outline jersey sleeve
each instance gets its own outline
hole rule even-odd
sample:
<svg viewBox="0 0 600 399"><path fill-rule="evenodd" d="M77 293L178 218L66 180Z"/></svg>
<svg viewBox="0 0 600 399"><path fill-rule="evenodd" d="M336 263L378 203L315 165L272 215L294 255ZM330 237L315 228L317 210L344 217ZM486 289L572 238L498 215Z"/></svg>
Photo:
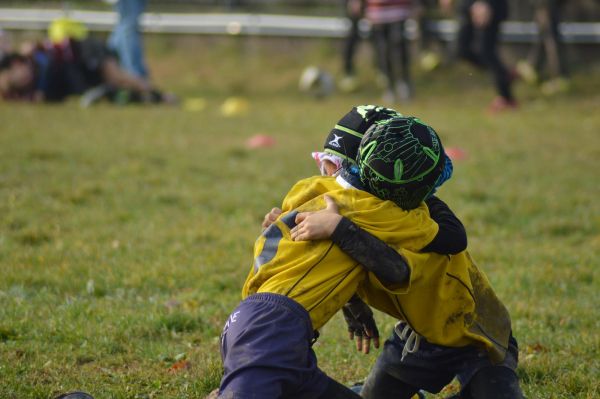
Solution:
<svg viewBox="0 0 600 399"><path fill-rule="evenodd" d="M373 273L380 279L388 284L399 284L405 282L409 277L409 270L405 260L402 255L389 246L384 242L360 228L347 218L343 217L338 224L330 239L345 253L368 270Z"/></svg>
<svg viewBox="0 0 600 399"><path fill-rule="evenodd" d="M467 235L464 226L452 211L443 201L432 195L426 202L431 217L439 226L438 232L430 243L422 249L422 252L434 252L440 254L457 254L467 249Z"/></svg>
<svg viewBox="0 0 600 399"><path fill-rule="evenodd" d="M371 196L371 198L366 197L352 203L346 214L342 213L360 227L396 250L405 249L415 252L419 252L432 241L439 231L439 226L430 216L427 206L423 203L417 208L407 211L403 210L390 201L383 201Z"/></svg>

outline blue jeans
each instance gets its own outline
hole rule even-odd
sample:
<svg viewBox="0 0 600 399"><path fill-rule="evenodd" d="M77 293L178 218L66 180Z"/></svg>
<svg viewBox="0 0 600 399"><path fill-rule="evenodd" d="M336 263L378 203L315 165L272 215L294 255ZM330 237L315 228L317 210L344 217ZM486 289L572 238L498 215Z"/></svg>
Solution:
<svg viewBox="0 0 600 399"><path fill-rule="evenodd" d="M141 35L139 29L139 18L142 14L146 6L146 0L120 0L115 4L115 9L119 15L119 20L108 40L108 46L118 54L121 67L131 74L141 78L147 78L148 74L147 68L145 64Z"/></svg>

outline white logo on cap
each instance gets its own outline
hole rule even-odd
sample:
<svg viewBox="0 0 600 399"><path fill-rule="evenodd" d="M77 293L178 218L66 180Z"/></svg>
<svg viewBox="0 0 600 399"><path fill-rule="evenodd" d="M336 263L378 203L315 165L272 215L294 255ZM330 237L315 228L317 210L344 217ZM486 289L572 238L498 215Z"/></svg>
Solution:
<svg viewBox="0 0 600 399"><path fill-rule="evenodd" d="M334 147L340 148L341 146L339 142L339 141L342 137L343 136L339 136L334 133L334 139L331 140L328 144Z"/></svg>

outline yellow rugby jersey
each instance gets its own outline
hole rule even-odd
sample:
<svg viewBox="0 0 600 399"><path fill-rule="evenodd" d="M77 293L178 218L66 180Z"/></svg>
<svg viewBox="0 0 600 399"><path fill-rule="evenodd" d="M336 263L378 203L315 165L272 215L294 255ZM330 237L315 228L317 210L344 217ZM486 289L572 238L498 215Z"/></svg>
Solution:
<svg viewBox="0 0 600 399"><path fill-rule="evenodd" d="M247 278L242 291L243 298L255 293L274 293L287 296L299 303L309 312L314 329L319 329L344 305L355 292L360 282L366 278L367 272L329 240L311 241L293 241L290 237L290 230L295 224L295 217L298 212L313 211L324 209L326 205L323 197L326 193L335 201L341 214L396 249L403 248L418 251L432 241L438 231L438 225L430 218L427 206L423 204L417 209L405 211L389 201L384 201L361 190L343 188L334 177L316 176L301 181L294 185L283 201L281 217L258 238L254 247L254 264Z"/></svg>
<svg viewBox="0 0 600 399"><path fill-rule="evenodd" d="M432 253L417 253L402 250L411 270L410 281L404 292L391 293L373 276L369 275L369 281L359 287L358 293L369 305L392 316L407 322L415 332L431 343L452 347L460 347L468 345L476 345L487 350L493 362L499 362L504 359L511 329L511 323L509 313L494 292L485 274L480 271L466 251L451 256Z"/></svg>

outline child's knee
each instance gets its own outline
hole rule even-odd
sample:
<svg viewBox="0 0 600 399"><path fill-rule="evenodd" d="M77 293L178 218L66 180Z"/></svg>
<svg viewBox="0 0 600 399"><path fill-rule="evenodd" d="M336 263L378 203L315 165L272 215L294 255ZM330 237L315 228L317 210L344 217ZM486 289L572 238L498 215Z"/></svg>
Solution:
<svg viewBox="0 0 600 399"><path fill-rule="evenodd" d="M464 393L464 398L477 399L519 399L523 398L517 375L514 370L504 366L492 366L483 368L476 373L465 388Z"/></svg>

